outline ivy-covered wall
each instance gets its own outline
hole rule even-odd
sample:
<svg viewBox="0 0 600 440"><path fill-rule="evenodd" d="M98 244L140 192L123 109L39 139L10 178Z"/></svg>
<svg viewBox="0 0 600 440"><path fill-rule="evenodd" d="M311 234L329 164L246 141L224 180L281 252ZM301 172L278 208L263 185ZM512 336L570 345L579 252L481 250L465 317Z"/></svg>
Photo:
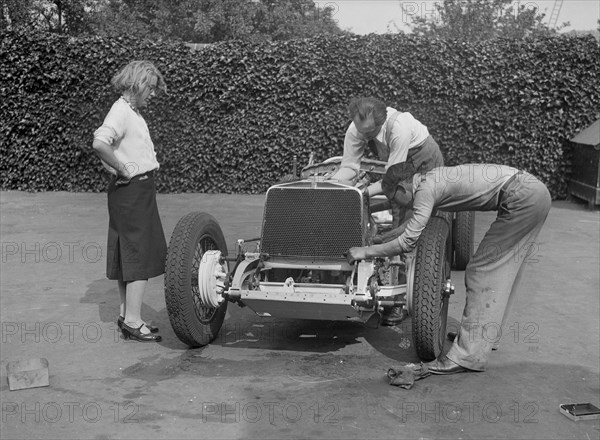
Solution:
<svg viewBox="0 0 600 440"><path fill-rule="evenodd" d="M328 37L272 43L224 43L193 52L184 45L120 39L85 38L77 39L49 34L1 33L0 60L0 185L2 189L88 191L104 191L108 179L91 147L92 135L117 97L109 86L111 76L133 59L150 59L164 74L170 94L157 97L145 113L161 166L158 182L160 192L259 193L291 171L293 154L303 166L313 150L318 161L341 153L347 124L346 105L351 97L373 94L399 110L408 111L425 123L444 151L448 164L479 162L510 164L534 173L547 184L555 198L564 198L570 165L564 142L600 116L600 49L594 38L556 38L529 40L498 40L477 43L447 42L401 35Z"/></svg>

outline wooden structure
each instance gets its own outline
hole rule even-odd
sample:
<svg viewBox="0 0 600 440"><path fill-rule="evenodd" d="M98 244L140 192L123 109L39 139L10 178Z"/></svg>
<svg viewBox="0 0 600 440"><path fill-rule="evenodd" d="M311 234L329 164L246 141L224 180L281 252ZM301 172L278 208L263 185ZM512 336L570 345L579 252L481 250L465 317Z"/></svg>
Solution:
<svg viewBox="0 0 600 440"><path fill-rule="evenodd" d="M596 205L600 205L600 119L595 121L592 125L586 128L570 140L571 145L573 149L572 170L572 174L569 184L569 191L570 195L588 201L588 205L590 209L594 209Z"/></svg>

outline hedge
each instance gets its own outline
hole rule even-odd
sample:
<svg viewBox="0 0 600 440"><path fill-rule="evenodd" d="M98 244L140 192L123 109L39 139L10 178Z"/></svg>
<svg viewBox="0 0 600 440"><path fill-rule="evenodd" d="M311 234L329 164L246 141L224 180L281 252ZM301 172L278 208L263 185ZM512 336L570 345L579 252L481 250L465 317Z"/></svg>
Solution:
<svg viewBox="0 0 600 440"><path fill-rule="evenodd" d="M144 113L162 166L158 178L159 192L259 193L291 171L294 154L303 165L313 151L318 161L341 153L348 120L345 107L352 96L376 95L398 110L409 111L426 125L443 149L448 164L475 162L502 163L528 170L544 180L555 198L565 198L570 164L566 140L600 116L600 50L595 39L566 37L469 43L426 39L404 35L330 36L301 40L256 43L230 42L192 51L183 44L94 37L78 39L59 35L2 32L0 56L0 114L1 188L25 190L104 191L108 179L91 147L92 135L117 97L109 86L110 77L131 59L151 59L165 76L170 93L158 96Z"/></svg>

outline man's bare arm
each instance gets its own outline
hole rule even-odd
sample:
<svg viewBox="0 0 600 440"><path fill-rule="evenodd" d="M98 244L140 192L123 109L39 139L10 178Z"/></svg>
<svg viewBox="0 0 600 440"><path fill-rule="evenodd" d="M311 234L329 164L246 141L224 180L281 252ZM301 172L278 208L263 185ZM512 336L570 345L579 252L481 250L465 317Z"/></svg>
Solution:
<svg viewBox="0 0 600 440"><path fill-rule="evenodd" d="M386 243L364 247L357 247L351 248L348 252L347 260L351 265L356 261L378 257L390 257L402 253L398 240L393 240Z"/></svg>

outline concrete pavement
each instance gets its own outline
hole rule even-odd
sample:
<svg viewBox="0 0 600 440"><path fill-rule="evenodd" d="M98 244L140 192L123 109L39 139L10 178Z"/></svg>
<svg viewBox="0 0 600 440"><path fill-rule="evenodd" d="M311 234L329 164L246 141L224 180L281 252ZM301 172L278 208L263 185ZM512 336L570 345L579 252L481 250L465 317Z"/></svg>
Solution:
<svg viewBox="0 0 600 440"><path fill-rule="evenodd" d="M29 193L10 191L0 193L2 258L0 275L1 337L0 347L1 439L61 438L96 439L125 438L280 439L284 438L363 439L441 438L456 439L600 439L600 420L574 422L559 413L559 403L590 402L600 407L600 299L600 213L586 210L584 205L563 201L554 202L534 255L530 258L519 296L510 316L510 333L503 335L501 350L493 353L487 372L425 378L408 391L388 385L384 376L389 367L418 360L411 344L410 319L392 328L367 329L358 324L262 318L231 303L220 336L208 347L190 350L177 339L169 325L161 276L149 282L142 316L159 326L164 340L156 345L124 341L117 330L118 298L116 283L105 279L106 238L108 219L105 194L65 193ZM264 196L201 194L170 194L157 197L167 240L180 217L191 211L207 211L219 220L231 250L238 238L259 237ZM47 357L50 367L50 386L9 392L6 371L8 361ZM457 290L450 305L449 327L456 326L464 305L463 271L452 273ZM476 241L480 240L495 213L477 214Z"/></svg>

